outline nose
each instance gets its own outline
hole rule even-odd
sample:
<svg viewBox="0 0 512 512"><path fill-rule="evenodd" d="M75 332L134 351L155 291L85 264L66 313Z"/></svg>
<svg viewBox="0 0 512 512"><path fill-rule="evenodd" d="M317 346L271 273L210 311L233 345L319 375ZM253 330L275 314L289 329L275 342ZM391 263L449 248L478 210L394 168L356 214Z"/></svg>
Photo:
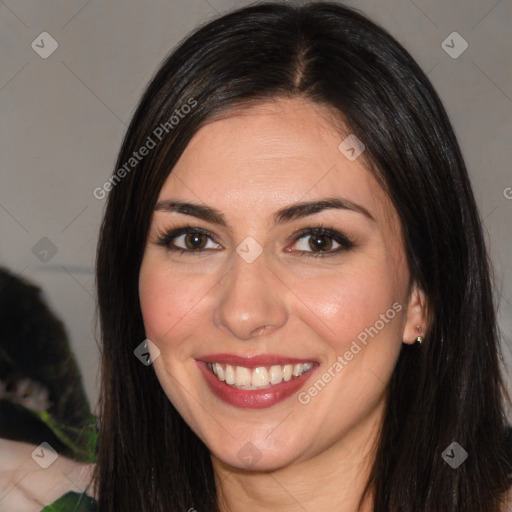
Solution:
<svg viewBox="0 0 512 512"><path fill-rule="evenodd" d="M248 263L235 254L233 266L224 279L221 281L217 299L213 313L213 322L217 327L227 330L238 339L247 341L264 333L269 334L286 324L288 317L288 311L286 302L289 290L286 286L269 267L263 253L255 261Z"/></svg>

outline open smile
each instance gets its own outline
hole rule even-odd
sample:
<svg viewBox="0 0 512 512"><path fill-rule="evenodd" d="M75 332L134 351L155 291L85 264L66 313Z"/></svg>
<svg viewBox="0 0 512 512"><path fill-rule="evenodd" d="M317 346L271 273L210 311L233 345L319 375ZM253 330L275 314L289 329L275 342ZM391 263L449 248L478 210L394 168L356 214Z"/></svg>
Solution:
<svg viewBox="0 0 512 512"><path fill-rule="evenodd" d="M242 358L235 355L220 355L204 356L196 361L211 391L219 398L229 404L237 407L258 409L272 406L291 396L301 388L318 367L318 363L314 361L291 359L276 356L274 357L268 355L251 358Z"/></svg>

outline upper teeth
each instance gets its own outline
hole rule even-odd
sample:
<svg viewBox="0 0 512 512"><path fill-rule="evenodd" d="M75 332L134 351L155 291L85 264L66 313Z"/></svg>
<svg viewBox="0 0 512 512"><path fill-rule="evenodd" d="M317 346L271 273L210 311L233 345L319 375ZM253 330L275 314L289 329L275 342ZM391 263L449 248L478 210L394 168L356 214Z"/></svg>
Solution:
<svg viewBox="0 0 512 512"><path fill-rule="evenodd" d="M248 368L240 366L233 366L228 364L212 363L207 364L211 371L221 380L232 386L240 387L242 389L263 389L281 383L283 380L288 381L305 373L313 367L313 362L306 363L279 365L275 365L268 367L264 367Z"/></svg>

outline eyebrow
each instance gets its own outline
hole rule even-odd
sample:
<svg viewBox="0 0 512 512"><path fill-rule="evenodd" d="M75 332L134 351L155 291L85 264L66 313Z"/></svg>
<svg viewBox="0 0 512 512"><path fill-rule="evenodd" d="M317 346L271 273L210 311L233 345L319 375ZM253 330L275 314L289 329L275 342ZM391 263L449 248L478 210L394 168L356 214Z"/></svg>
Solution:
<svg viewBox="0 0 512 512"><path fill-rule="evenodd" d="M330 197L314 201L294 203L277 211L274 215L274 226L283 223L300 218L306 217L330 209L346 210L355 212L363 215L375 223L375 219L367 209L360 205L346 199L334 197ZM162 211L170 213L174 212L195 217L211 223L223 226L228 228L229 225L223 213L212 207L205 205L168 199L160 201L155 205L155 211Z"/></svg>

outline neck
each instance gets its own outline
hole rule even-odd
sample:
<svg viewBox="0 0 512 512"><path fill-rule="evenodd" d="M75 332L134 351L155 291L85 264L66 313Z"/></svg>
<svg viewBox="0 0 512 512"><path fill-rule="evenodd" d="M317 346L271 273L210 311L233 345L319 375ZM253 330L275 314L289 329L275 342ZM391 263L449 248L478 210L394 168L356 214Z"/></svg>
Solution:
<svg viewBox="0 0 512 512"><path fill-rule="evenodd" d="M227 465L212 454L212 461L218 492L220 512L262 511L301 512L308 510L335 510L339 512L369 512L372 508L372 498L369 494L358 510L360 499L370 473L381 424L382 410L379 408L362 423L348 432L318 454L270 471L249 471Z"/></svg>

